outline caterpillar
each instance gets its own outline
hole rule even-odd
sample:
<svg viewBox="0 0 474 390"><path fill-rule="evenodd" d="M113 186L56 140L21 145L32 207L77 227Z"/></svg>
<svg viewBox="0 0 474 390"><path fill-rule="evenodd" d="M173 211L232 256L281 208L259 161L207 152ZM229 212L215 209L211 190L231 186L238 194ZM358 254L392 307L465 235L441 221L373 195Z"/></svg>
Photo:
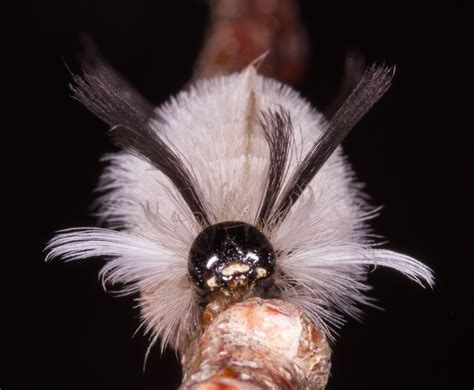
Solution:
<svg viewBox="0 0 474 390"><path fill-rule="evenodd" d="M414 258L381 248L368 223L378 214L378 209L371 207L340 147L340 142L390 87L394 68L375 64L368 67L348 97L330 118L315 109L291 87L261 75L253 65L233 74L198 81L156 108L137 92L106 62L99 59L87 63L82 74L73 76L72 89L75 98L110 127L109 134L119 151L105 156L106 167L97 186L102 195L97 199L100 227L73 228L58 232L47 245L47 260L58 258L68 262L103 256L108 260L100 272L104 286L114 286L122 294L137 294L144 331L150 335L150 345L161 339L162 349L168 345L179 350L201 332L202 325L233 304L252 297L278 298L299 306L317 327L332 339L347 317L361 317L361 306L373 304L366 278L371 266L383 266L395 269L421 285L432 286L434 278L430 269Z"/></svg>

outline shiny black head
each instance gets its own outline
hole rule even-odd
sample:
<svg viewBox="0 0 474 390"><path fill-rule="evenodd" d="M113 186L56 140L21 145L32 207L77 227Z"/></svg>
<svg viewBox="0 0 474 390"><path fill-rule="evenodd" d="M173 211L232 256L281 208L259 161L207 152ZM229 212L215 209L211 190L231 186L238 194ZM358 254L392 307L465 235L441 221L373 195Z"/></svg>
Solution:
<svg viewBox="0 0 474 390"><path fill-rule="evenodd" d="M203 230L196 238L189 253L188 268L191 279L202 292L210 292L218 290L231 290L254 287L257 283L262 285L270 280L275 270L275 251L266 236L255 227L243 222L230 221L212 225Z"/></svg>

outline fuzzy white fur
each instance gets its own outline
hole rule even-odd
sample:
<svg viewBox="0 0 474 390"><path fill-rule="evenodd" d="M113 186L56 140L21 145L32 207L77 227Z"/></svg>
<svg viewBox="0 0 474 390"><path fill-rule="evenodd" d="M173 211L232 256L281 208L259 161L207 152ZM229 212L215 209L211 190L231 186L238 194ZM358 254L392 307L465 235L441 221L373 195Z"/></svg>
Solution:
<svg viewBox="0 0 474 390"><path fill-rule="evenodd" d="M168 341L177 346L199 327L199 311L195 301L194 288L187 278L187 258L190 247L201 228L169 180L148 163L125 152L121 152L106 157L107 166L98 187L104 194L98 201L100 218L110 229L78 229L61 232L49 244L49 258L59 257L69 261L104 255L110 259L101 272L104 284L119 284L126 294L140 291L144 326L151 333L153 341L161 336L165 345ZM200 82L157 109L157 114L163 119L152 125L170 147L183 159L198 186L198 192L212 223L234 220L254 224L266 183L269 151L258 122L259 112L281 107L289 111L295 132L288 167L289 176L320 134L323 121L322 115L315 110L291 88L257 74L252 66L240 73ZM339 147L324 165L279 226L267 234L279 256L276 283L281 290L283 298L302 307L319 327L329 332L343 323L343 313L356 318L359 314L358 304L372 304L365 294L369 287L365 283L368 265L381 265L398 270L417 282L432 285L433 277L429 268L410 257L386 250L375 249L366 221L377 213L366 204L359 184L355 181Z"/></svg>

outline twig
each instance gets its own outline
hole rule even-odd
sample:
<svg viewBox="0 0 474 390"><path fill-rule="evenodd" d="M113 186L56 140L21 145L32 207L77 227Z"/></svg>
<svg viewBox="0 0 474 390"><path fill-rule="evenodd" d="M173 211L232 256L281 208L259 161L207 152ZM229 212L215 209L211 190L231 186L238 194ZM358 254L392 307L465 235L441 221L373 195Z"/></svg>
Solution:
<svg viewBox="0 0 474 390"><path fill-rule="evenodd" d="M324 335L316 329L298 307L280 300L264 300L257 297L244 302L236 304L222 313L209 325L196 346L190 346L183 355L182 362L185 375L181 390L202 390L233 389L237 390L296 389L307 389L322 390L326 385L330 369L330 348Z"/></svg>
<svg viewBox="0 0 474 390"><path fill-rule="evenodd" d="M211 20L205 44L197 61L194 78L206 78L242 70L264 53L269 52L259 68L259 72L287 83L294 83L300 79L304 71L307 57L307 42L305 30L300 23L298 5L295 0L210 0Z"/></svg>
<svg viewBox="0 0 474 390"><path fill-rule="evenodd" d="M266 300L255 298L236 304L220 314L213 320L198 340L181 353L184 376L182 390L204 390L231 389L240 390L273 389L324 389L330 372L330 349L324 334L316 329L298 307L280 300ZM206 78L241 70L254 62L261 73L287 83L295 83L303 74L307 56L306 34L300 23L297 3L293 0L210 0L211 24L208 30L205 44L196 64L194 79Z"/></svg>

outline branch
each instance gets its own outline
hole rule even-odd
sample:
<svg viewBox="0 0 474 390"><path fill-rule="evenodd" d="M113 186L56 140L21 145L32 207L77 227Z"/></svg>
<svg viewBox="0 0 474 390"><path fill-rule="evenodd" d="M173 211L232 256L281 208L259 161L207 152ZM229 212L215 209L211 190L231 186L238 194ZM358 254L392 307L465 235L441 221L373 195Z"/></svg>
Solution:
<svg viewBox="0 0 474 390"><path fill-rule="evenodd" d="M184 380L180 390L204 390L231 389L235 390L300 389L322 390L326 386L330 370L330 348L325 337L296 306L280 300L254 298L247 301L236 304L218 316L205 331L196 346L192 345L183 353L182 360L184 372Z"/></svg>
<svg viewBox="0 0 474 390"><path fill-rule="evenodd" d="M196 64L194 79L207 78L231 73L236 71L240 71L266 53L265 59L259 68L259 73L275 78L283 82L292 84L296 82L302 77L305 67L308 53L306 33L299 20L299 11L297 1L293 0L274 0L266 1L244 0L210 0L211 21L207 33L206 41Z"/></svg>
<svg viewBox="0 0 474 390"><path fill-rule="evenodd" d="M298 307L280 300L267 300L253 298L247 301L233 305L211 321L198 340L190 344L185 351L180 351L184 377L180 390L225 390L304 389L324 390L330 371L330 349L324 334L314 326ZM298 8L295 0L262 1L246 0L210 0L211 20L205 44L196 63L194 79L206 78L240 71L263 55L264 60L257 64L260 73L287 83L295 83L302 77L307 57L307 45L306 34L299 20Z"/></svg>

